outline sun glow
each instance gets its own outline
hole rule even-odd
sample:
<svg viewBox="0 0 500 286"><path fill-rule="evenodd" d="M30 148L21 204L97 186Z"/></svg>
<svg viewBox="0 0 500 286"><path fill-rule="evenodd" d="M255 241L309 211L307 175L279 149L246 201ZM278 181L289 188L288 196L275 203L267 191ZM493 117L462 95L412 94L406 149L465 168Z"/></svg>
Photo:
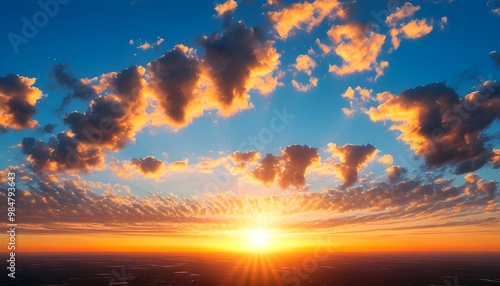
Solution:
<svg viewBox="0 0 500 286"><path fill-rule="evenodd" d="M252 249L257 250L261 250L265 249L269 247L269 243L270 233L267 231L259 229L253 229L248 231L247 236L248 234L248 239L249 245Z"/></svg>

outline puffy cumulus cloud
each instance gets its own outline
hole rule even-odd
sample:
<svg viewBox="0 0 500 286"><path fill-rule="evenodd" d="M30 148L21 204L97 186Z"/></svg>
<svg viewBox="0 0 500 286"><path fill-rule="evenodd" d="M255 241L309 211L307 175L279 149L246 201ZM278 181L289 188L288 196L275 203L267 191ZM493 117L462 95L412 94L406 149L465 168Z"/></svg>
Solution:
<svg viewBox="0 0 500 286"><path fill-rule="evenodd" d="M402 36L407 39L417 39L424 36L428 34L433 30L433 26L425 19L419 20L413 20L408 23L403 25L399 28L395 28L391 29L390 33L391 37L391 41L394 50L398 49L401 41L400 36Z"/></svg>
<svg viewBox="0 0 500 286"><path fill-rule="evenodd" d="M491 59L496 66L500 67L500 53L496 52L498 51L493 51L489 53L491 54L490 55Z"/></svg>
<svg viewBox="0 0 500 286"><path fill-rule="evenodd" d="M343 62L341 66L335 65L329 65L329 71L338 75L343 75L373 70L381 65L376 60L381 52L386 36L372 31L366 31L365 26L360 23L351 23L343 25L334 25L327 33L334 45L333 51L341 58Z"/></svg>
<svg viewBox="0 0 500 286"><path fill-rule="evenodd" d="M387 176L389 183L393 183L399 181L406 172L407 174L407 169L401 166L392 166L387 168L386 169Z"/></svg>
<svg viewBox="0 0 500 286"><path fill-rule="evenodd" d="M297 82L294 78L292 81L292 86L298 91L302 92L306 92L317 86L318 80L318 79L314 77L310 77L309 80L310 81L306 84L304 84Z"/></svg>
<svg viewBox="0 0 500 286"><path fill-rule="evenodd" d="M156 99L158 100L159 108L152 117L154 125L166 124L175 128L183 127L192 122L195 117L200 117L203 113L203 104L198 86L201 72L200 61L196 57L193 50L181 45L177 45L171 50L164 53L160 58L149 63L148 66L150 77L150 86Z"/></svg>
<svg viewBox="0 0 500 286"><path fill-rule="evenodd" d="M117 73L109 74L104 80L106 88L112 92L104 96L100 96L91 101L89 108L83 113L76 111L71 112L64 117L63 122L68 125L76 140L84 144L115 151L122 149L128 144L135 142L135 134L144 127L148 116L146 112L147 100L143 93L147 83L143 77L145 71L144 67L132 66Z"/></svg>
<svg viewBox="0 0 500 286"><path fill-rule="evenodd" d="M317 65L315 61L308 55L299 55L296 59L296 61L294 65L293 65L297 71L301 71L305 73L310 76L312 75L312 71Z"/></svg>
<svg viewBox="0 0 500 286"><path fill-rule="evenodd" d="M32 85L36 82L36 78L30 78L13 74L10 74L4 77L0 77L0 133L4 133L9 129L19 130L27 128L34 128L38 125L37 121L32 119L36 112L36 103L43 95L42 91Z"/></svg>
<svg viewBox="0 0 500 286"><path fill-rule="evenodd" d="M232 14L237 7L238 5L236 1L234 0L227 0L227 1L221 4L216 5L216 7L214 8L217 13L218 16L220 17L224 17L228 15Z"/></svg>
<svg viewBox="0 0 500 286"><path fill-rule="evenodd" d="M104 166L103 155L100 148L92 148L80 143L70 133L62 132L56 136L52 136L47 143L31 137L27 137L23 139L20 145L22 153L27 155L27 160L31 165L32 170L37 173L54 172L88 172L93 169L100 169Z"/></svg>
<svg viewBox="0 0 500 286"><path fill-rule="evenodd" d="M166 174L167 169L165 164L163 161L159 160L152 156L148 156L148 157L136 159L137 158L120 162L114 158L111 162L111 168L119 177L124 178L138 177L143 178L152 178L157 179Z"/></svg>
<svg viewBox="0 0 500 286"><path fill-rule="evenodd" d="M384 155L379 157L379 158L376 160L382 164L387 165L392 165L394 161L393 157L391 155L387 154Z"/></svg>
<svg viewBox="0 0 500 286"><path fill-rule="evenodd" d="M242 152L236 151L228 156L233 165L227 163L226 168L231 171L232 174L243 174L248 173L251 168L257 165L259 160L263 156L259 152L255 151Z"/></svg>
<svg viewBox="0 0 500 286"><path fill-rule="evenodd" d="M466 174L464 177L465 182L469 184L474 184L478 181L479 177L477 174L469 173L470 174Z"/></svg>
<svg viewBox="0 0 500 286"><path fill-rule="evenodd" d="M428 23L426 19L423 19L419 20L413 20L406 24L402 26L400 31L403 33L406 38L411 39L416 39L424 36L428 34L433 30L433 26L432 25Z"/></svg>
<svg viewBox="0 0 500 286"><path fill-rule="evenodd" d="M53 124L49 123L50 124L46 124L44 127L40 127L39 129L40 133L45 134L49 134L53 132L55 128L56 126L57 128L57 124Z"/></svg>
<svg viewBox="0 0 500 286"><path fill-rule="evenodd" d="M312 2L295 3L285 7L278 11L270 12L268 14L270 20L273 24L274 29L278 34L281 39L286 39L290 34L292 30L305 30L309 32L315 27L319 25L327 17L335 18L336 17L345 18L345 12L340 2L336 0L316 0Z"/></svg>
<svg viewBox="0 0 500 286"><path fill-rule="evenodd" d="M341 163L334 165L335 174L344 181L342 188L345 188L353 185L357 181L359 172L370 162L375 158L378 151L372 144L362 145L357 145L347 144L341 147L329 142L328 146L328 150L332 155L333 157L338 158Z"/></svg>
<svg viewBox="0 0 500 286"><path fill-rule="evenodd" d="M267 154L261 161L257 167L252 171L252 176L254 179L268 187L273 184L278 174L280 173L281 169L279 165L280 159L276 157L271 154Z"/></svg>
<svg viewBox="0 0 500 286"><path fill-rule="evenodd" d="M306 169L320 163L321 159L316 148L314 148L304 145L291 145L283 149L280 156L275 156L271 154L267 154L260 162L258 166L252 171L251 177L257 181L269 187L272 183L277 182L282 189L293 187L297 189L303 189L306 183L305 178Z"/></svg>
<svg viewBox="0 0 500 286"><path fill-rule="evenodd" d="M411 3L407 2L401 7L398 7L395 12L394 12L387 16L385 21L390 27L394 27L399 22L403 19L410 17L412 17L415 13L416 12L420 10L422 8L419 6L415 6Z"/></svg>
<svg viewBox="0 0 500 286"><path fill-rule="evenodd" d="M274 42L263 38L263 33L257 28L248 28L241 21L228 27L224 33L204 37L199 41L204 50L203 65L204 70L203 75L208 87L204 91L207 97L208 108L218 108L221 116L229 116L239 111L253 107L248 90L255 89L265 96L273 91L278 84L278 75L273 76L280 63L280 55L273 46Z"/></svg>
<svg viewBox="0 0 500 286"><path fill-rule="evenodd" d="M313 87L317 86L318 80L317 78L312 76L312 71L317 65L315 61L308 55L299 55L296 59L296 63L292 66L299 72L303 72L310 77L307 84L300 83L294 79L292 81L292 86L297 90L303 92L307 92Z"/></svg>
<svg viewBox="0 0 500 286"><path fill-rule="evenodd" d="M79 79L72 75L68 70L68 65L65 63L60 63L53 68L52 76L55 80L57 84L70 90L71 90L65 97L62 102L62 104L59 109L60 111L71 102L71 100L75 98L83 100L89 100L97 96L96 90L91 83L91 81L84 79Z"/></svg>
<svg viewBox="0 0 500 286"><path fill-rule="evenodd" d="M441 83L435 83L406 90L396 97L389 97L377 107L372 107L367 113L372 121L393 121L390 130L396 130L400 132L399 139L409 145L411 149L415 151L417 155L423 156L428 166L439 167L446 165L455 165L457 174L475 171L491 160L494 152L485 145L492 138L482 133L495 121L500 118L500 86L498 82L486 82L479 91L473 92L462 98L452 89Z"/></svg>
<svg viewBox="0 0 500 286"><path fill-rule="evenodd" d="M366 110L364 104L372 100L373 100L372 95L373 90L364 88L358 86L354 88L350 87L349 86L346 90L341 96L349 101L350 108L343 108L341 109L346 116L351 116L357 112Z"/></svg>

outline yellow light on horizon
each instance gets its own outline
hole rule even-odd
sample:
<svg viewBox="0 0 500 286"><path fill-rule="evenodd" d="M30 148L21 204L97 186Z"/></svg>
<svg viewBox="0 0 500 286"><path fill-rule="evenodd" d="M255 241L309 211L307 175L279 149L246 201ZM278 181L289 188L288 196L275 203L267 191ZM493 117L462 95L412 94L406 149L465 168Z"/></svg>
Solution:
<svg viewBox="0 0 500 286"><path fill-rule="evenodd" d="M253 229L248 231L247 236L248 234L248 238L249 246L254 250L263 250L269 247L270 232L260 229Z"/></svg>

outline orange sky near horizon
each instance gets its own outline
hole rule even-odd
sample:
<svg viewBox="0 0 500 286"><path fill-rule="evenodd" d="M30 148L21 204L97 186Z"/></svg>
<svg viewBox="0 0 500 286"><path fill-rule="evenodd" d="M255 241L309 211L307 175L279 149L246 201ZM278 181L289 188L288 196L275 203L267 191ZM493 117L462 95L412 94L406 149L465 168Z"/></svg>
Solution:
<svg viewBox="0 0 500 286"><path fill-rule="evenodd" d="M500 252L500 242L493 229L479 226L455 227L437 228L433 230L396 231L384 230L361 232L329 233L301 233L271 232L268 244L264 249L252 249L246 231L224 232L208 232L195 235L189 234L155 233L157 234L125 233L121 234L111 233L38 234L22 234L22 230L18 234L16 250L21 253L39 252L64 253L99 252L103 253L116 252L167 252L171 253L252 252L285 252L298 253L315 251L324 252L491 252ZM6 235L2 235L2 240L7 239Z"/></svg>

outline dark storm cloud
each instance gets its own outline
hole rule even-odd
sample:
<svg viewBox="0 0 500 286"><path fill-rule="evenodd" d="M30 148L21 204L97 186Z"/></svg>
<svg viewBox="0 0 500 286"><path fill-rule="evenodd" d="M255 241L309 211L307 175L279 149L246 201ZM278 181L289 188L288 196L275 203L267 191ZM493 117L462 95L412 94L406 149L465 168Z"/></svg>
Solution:
<svg viewBox="0 0 500 286"><path fill-rule="evenodd" d="M42 93L38 88L31 86L35 83L35 79L25 77L13 74L10 74L4 77L0 77L0 133L7 132L8 128L18 130L26 128L33 128L37 126L37 121L33 120L32 119L36 112L35 102L42 97Z"/></svg>
<svg viewBox="0 0 500 286"><path fill-rule="evenodd" d="M403 91L400 95L383 102L376 108L372 108L367 112L373 121L391 120L396 124L391 125L391 130L398 130L402 133L398 138L409 145L418 155L423 156L428 166L433 167L440 167L446 165L453 165L457 167L455 172L458 174L475 171L487 163L493 157L493 152L487 144L493 137L484 134L485 130L496 120L500 118L500 84L496 82L485 82L480 90L469 94L461 99L456 92L442 83L435 83Z"/></svg>
<svg viewBox="0 0 500 286"><path fill-rule="evenodd" d="M192 111L194 107L194 101L195 97L193 93L200 76L200 64L198 59L193 55L189 54L188 50L185 46L179 45L166 52L158 59L153 61L148 64L149 72L151 75L151 84L154 90L160 105L168 119L168 124L176 126L184 126L188 124L195 115Z"/></svg>
<svg viewBox="0 0 500 286"><path fill-rule="evenodd" d="M75 77L69 72L67 71L68 65L64 63L60 63L54 67L52 74L53 78L55 79L57 84L61 86L71 90L71 92L67 94L65 98L63 99L61 107L58 110L60 111L71 102L72 99L75 98L85 100L89 100L97 96L95 89L90 85Z"/></svg>
<svg viewBox="0 0 500 286"><path fill-rule="evenodd" d="M336 175L344 181L343 188L351 186L358 180L358 174L376 155L378 151L372 144L362 145L357 145L347 144L341 147L331 143L327 145L330 152L331 152L333 157L338 157L341 163L342 164L335 164L334 167Z"/></svg>

